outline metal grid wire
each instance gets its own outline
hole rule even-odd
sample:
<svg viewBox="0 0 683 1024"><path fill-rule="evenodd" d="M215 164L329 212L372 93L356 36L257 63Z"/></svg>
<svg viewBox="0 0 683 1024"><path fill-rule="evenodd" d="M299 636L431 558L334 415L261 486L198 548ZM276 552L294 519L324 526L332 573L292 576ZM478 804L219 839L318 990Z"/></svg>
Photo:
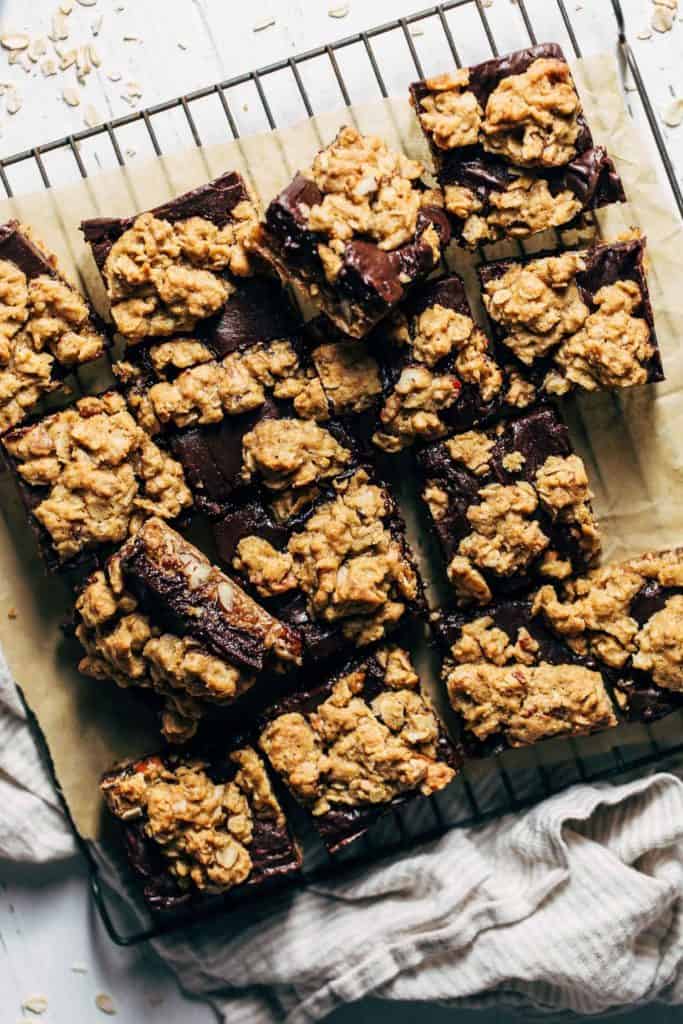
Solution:
<svg viewBox="0 0 683 1024"><path fill-rule="evenodd" d="M289 87L294 89L306 115L318 114L304 80L311 65L322 60L332 77L333 92L322 90L323 109L354 102L349 76L341 69L350 50L361 51L366 71L382 97L404 90L411 78L426 76L415 31L417 25L429 40L430 53L438 41L443 67L450 57L458 66L462 65L453 19L461 14L470 17L464 39L478 33L487 51L465 56L467 62L499 54L499 42L482 0L447 0L442 4L156 105L0 160L0 179L8 197L12 197L11 168L33 167L46 189L53 186L47 160L68 155L84 179L89 175L84 145L90 140L107 141L117 165L125 166L125 147L119 138L130 126L141 128L157 157L163 154L160 119L164 114L177 114L197 147L208 142L199 113L203 101L216 98L234 140L242 134L236 110L241 87L250 87L259 100L259 110L269 129L284 127L267 92L273 83L281 90L284 76ZM632 726L627 744L624 729L617 730L622 746L614 745L611 731L578 740L557 740L542 744L542 749L517 750L483 762L471 762L447 792L413 802L384 816L366 836L331 858L315 840L306 852L303 877L286 888L342 872L441 835L451 828L481 823L508 812L514 812L574 783L611 778L630 772L641 772L670 756L683 753L680 737L683 720L680 712L653 726ZM89 864L93 894L106 930L115 943L128 946L186 925L182 917L161 923L149 920L141 926L139 910L133 919L106 895L102 879L104 862L97 848L83 840L73 829ZM620 0L611 0L621 57L632 78L677 209L683 217L683 195L626 33ZM506 42L505 51L537 43L536 19L548 26L551 12L555 19L552 37L568 43L576 58L582 53L564 1L545 2L533 22L528 12L533 0L516 0L520 31L515 44ZM387 61L380 53L387 39L401 44L400 56ZM41 741L40 729L28 713ZM207 912L216 915L215 903ZM366 78L364 100L368 99Z"/></svg>

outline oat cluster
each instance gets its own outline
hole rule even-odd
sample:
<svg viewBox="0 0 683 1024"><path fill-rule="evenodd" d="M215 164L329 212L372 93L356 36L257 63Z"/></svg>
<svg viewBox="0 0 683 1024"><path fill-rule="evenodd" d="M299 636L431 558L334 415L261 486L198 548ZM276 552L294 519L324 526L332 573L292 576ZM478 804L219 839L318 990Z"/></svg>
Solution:
<svg viewBox="0 0 683 1024"><path fill-rule="evenodd" d="M289 712L275 717L260 735L259 743L275 770L284 778L292 792L319 817L337 808L384 804L404 793L417 791L427 795L443 788L454 776L454 770L438 758L439 722L429 702L419 691L419 680L406 651L396 646L377 651L376 657L384 671L381 691L372 698L366 696L367 667L362 666L337 680L333 685L329 696L309 712Z"/></svg>

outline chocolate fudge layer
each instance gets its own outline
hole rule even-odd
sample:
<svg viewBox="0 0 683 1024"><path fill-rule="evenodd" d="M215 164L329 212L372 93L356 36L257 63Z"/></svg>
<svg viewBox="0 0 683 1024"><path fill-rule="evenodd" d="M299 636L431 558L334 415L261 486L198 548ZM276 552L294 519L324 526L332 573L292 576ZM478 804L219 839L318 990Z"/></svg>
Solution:
<svg viewBox="0 0 683 1024"><path fill-rule="evenodd" d="M454 777L461 761L443 730L428 698L421 691L420 682L407 652L398 646L377 649L371 656L351 664L321 684L285 699L272 710L258 742L270 763L294 795L309 811L330 852L363 834L378 817L392 807L418 794L429 795L443 789Z"/></svg>
<svg viewBox="0 0 683 1024"><path fill-rule="evenodd" d="M228 172L215 180L149 211L127 218L84 220L81 227L102 276L110 302L111 314L117 330L129 344L193 332L201 327L204 321L219 314L234 288L233 279L248 275L252 270L249 255L259 234L258 210L239 173Z"/></svg>
<svg viewBox="0 0 683 1024"><path fill-rule="evenodd" d="M170 742L183 742L195 734L200 718L214 705L231 705L264 674L287 671L301 661L301 641L296 632L276 619L195 548L158 518L148 520L101 569L89 578L76 603L76 635L87 653L78 666L82 672L97 679L110 678L123 687L133 686L151 689L163 697L165 704L162 720L163 733Z"/></svg>
<svg viewBox="0 0 683 1024"><path fill-rule="evenodd" d="M506 377L494 359L485 335L474 323L462 280L454 273L419 285L407 301L374 329L362 345L339 334L325 317L318 318L308 329L314 335L312 357L324 388L337 396L335 410L341 414L374 409L371 434L373 442L384 451L395 453L413 444L431 441L454 429L461 429L489 419L499 411L506 397Z"/></svg>
<svg viewBox="0 0 683 1024"><path fill-rule="evenodd" d="M455 235L468 247L509 237L518 238L571 223L586 211L626 199L613 162L603 147L594 145L566 59L557 43L539 45L412 84L410 97L431 148Z"/></svg>
<svg viewBox="0 0 683 1024"><path fill-rule="evenodd" d="M597 660L577 654L535 614L532 600L524 597L499 601L474 617L462 612L441 613L436 622L437 630L447 652L442 673L451 704L462 721L461 742L466 755L474 757L489 756L510 747L525 746L551 737L580 735L617 725L617 710L610 697L606 674Z"/></svg>
<svg viewBox="0 0 683 1024"><path fill-rule="evenodd" d="M104 353L108 340L87 300L60 271L56 257L33 237L31 230L14 220L0 226L0 433L20 423L35 407L41 398L60 386L60 378L73 367L96 359Z"/></svg>
<svg viewBox="0 0 683 1024"><path fill-rule="evenodd" d="M303 286L315 304L349 335L362 338L373 325L404 299L410 287L437 267L451 235L447 216L420 180L424 167L400 153L391 151L379 137L360 135L353 127L343 127L334 141L317 155L310 168L296 175L291 184L270 203L266 215L263 255L271 260L285 280L294 280Z"/></svg>
<svg viewBox="0 0 683 1024"><path fill-rule="evenodd" d="M264 422L278 417L286 422L280 427L285 447L294 420L328 420L331 406L300 336L301 324L286 293L276 281L255 277L240 283L227 301L219 318L201 337L174 338L130 351L128 359L114 368L127 389L127 398L140 424L152 435L161 431L168 435L170 448L182 464L198 507L213 516L221 513L230 503L234 492L250 482L254 473L244 465L253 442L273 432ZM330 431L301 423L297 443L300 457ZM285 472L286 453L283 448L281 471Z"/></svg>
<svg viewBox="0 0 683 1024"><path fill-rule="evenodd" d="M621 388L664 379L644 267L644 238L599 245L591 249L520 261L502 260L478 267L484 298L495 336L506 356L518 367L523 376L543 394L564 395L576 388L587 390Z"/></svg>
<svg viewBox="0 0 683 1024"><path fill-rule="evenodd" d="M81 560L92 553L122 542L148 517L155 516L173 521L192 505L192 499L180 464L154 442L134 420L121 393L110 391L98 397L85 397L72 406L24 427L16 428L3 437L4 451L19 484L21 494L39 538L47 566L53 568Z"/></svg>
<svg viewBox="0 0 683 1024"><path fill-rule="evenodd" d="M417 456L425 484L422 495L448 564L447 572L460 602L487 604L496 596L527 588L536 580L565 578L589 567L600 555L600 539L592 507L587 475L583 461L572 452L568 431L555 410L547 406L493 428L463 432L423 449Z"/></svg>
<svg viewBox="0 0 683 1024"><path fill-rule="evenodd" d="M144 896L154 911L167 911L188 905L200 906L212 897L263 884L269 880L298 871L302 858L261 758L251 746L241 745L213 758L165 753L124 762L105 774L100 786L109 811L121 822L127 854L133 870L144 880Z"/></svg>
<svg viewBox="0 0 683 1024"><path fill-rule="evenodd" d="M299 492L281 491L268 503L254 498L213 524L220 557L240 574L280 619L295 626L303 636L305 656L312 661L379 640L412 616L424 612L423 587L405 538L405 528L393 497L365 466L324 485L320 478Z"/></svg>

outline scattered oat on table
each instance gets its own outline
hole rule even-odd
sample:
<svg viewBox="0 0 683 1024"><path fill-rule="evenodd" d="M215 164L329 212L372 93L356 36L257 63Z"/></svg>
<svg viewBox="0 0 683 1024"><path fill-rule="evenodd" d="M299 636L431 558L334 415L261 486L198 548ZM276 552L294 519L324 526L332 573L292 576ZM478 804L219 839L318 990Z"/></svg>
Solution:
<svg viewBox="0 0 683 1024"><path fill-rule="evenodd" d="M84 974L88 972L88 968L86 964L80 961L76 961L71 965L70 970L75 973Z"/></svg>
<svg viewBox="0 0 683 1024"><path fill-rule="evenodd" d="M275 19L271 17L272 18L265 18L260 21L255 23L252 28L253 32L259 32L269 28L275 25Z"/></svg>
<svg viewBox="0 0 683 1024"><path fill-rule="evenodd" d="M649 28L645 28L636 33L636 38L640 40L648 40L652 38L652 33Z"/></svg>
<svg viewBox="0 0 683 1024"><path fill-rule="evenodd" d="M88 7L96 6L97 0L78 0L78 2L81 6Z"/></svg>
<svg viewBox="0 0 683 1024"><path fill-rule="evenodd" d="M667 107L663 113L662 118L665 124L670 127L678 127L683 121L683 98L675 98Z"/></svg>
<svg viewBox="0 0 683 1024"><path fill-rule="evenodd" d="M350 9L350 5L348 3L332 8L328 9L328 15L333 18L338 18L340 19L346 17L349 13Z"/></svg>
<svg viewBox="0 0 683 1024"><path fill-rule="evenodd" d="M91 24L91 29L93 36L98 36L101 30L103 22L103 15L101 14L95 18Z"/></svg>
<svg viewBox="0 0 683 1024"><path fill-rule="evenodd" d="M7 33L0 36L0 45L7 50L13 51L26 49L29 45L30 41L30 37L24 33Z"/></svg>
<svg viewBox="0 0 683 1024"><path fill-rule="evenodd" d="M95 999L96 1007L102 1012L109 1015L115 1015L116 1013L115 1005L111 996L105 993L99 993Z"/></svg>
<svg viewBox="0 0 683 1024"><path fill-rule="evenodd" d="M44 1013L48 1007L48 1002L47 997L41 994L30 995L30 996L22 1002L22 1010L30 1012L39 1015Z"/></svg>
<svg viewBox="0 0 683 1024"><path fill-rule="evenodd" d="M65 103L74 108L80 104L80 98L76 89L71 87L65 87L62 92L62 97Z"/></svg>
<svg viewBox="0 0 683 1024"><path fill-rule="evenodd" d="M101 122L101 118L96 108L92 105L88 105L85 110L84 115L84 122L87 127L92 128L96 127Z"/></svg>
<svg viewBox="0 0 683 1024"><path fill-rule="evenodd" d="M16 89L12 88L7 91L5 105L7 114L14 115L21 109L22 103L21 97Z"/></svg>

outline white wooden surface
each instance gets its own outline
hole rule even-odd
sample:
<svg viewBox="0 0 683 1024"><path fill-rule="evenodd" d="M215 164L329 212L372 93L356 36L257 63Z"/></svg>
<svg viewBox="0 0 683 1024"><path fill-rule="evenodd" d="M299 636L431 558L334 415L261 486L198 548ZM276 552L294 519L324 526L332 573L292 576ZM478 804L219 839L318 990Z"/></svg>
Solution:
<svg viewBox="0 0 683 1024"><path fill-rule="evenodd" d="M92 40L102 55L102 67L89 76L80 107L68 107L59 96L62 86L75 84L63 76L46 78L6 64L6 54L0 54L0 82L16 82L24 104L17 115L0 114L0 153L5 156L82 128L85 106L92 105L103 118L125 114L131 109L121 96L130 80L142 86L141 105L149 105L382 22L420 10L428 0L351 0L349 15L338 21L328 16L328 8L342 6L341 0L252 0L251 4L226 0L98 0L93 7L74 4L67 47ZM28 869L0 863L0 1024L22 1020L21 1001L34 992L46 995L49 1006L42 1020L50 1024L85 1024L101 1017L94 1000L99 991L112 995L121 1024L187 1024L214 1020L210 1008L187 1001L178 991L171 976L148 950L123 951L112 946L93 914L82 866L76 860L50 868ZM683 22L677 22L672 32L642 41L634 37L647 25L651 9L650 0L623 0L630 35L653 102L660 114L674 95L683 95ZM566 1L585 53L615 49L616 30L608 0ZM58 0L0 0L0 23L5 30L47 33ZM519 14L511 0L494 0L487 12L502 47L524 45L519 33ZM229 97L242 132L267 128L253 91L246 87ZM338 105L341 97L323 65L310 65L305 76L317 109ZM387 1010L370 1002L334 1019L360 1022L388 1018L414 1021L414 1008ZM159 137L166 149L191 143L181 114L158 120ZM480 26L464 24L455 39L465 60L485 56ZM279 118L292 121L304 115L296 95L275 86L270 95ZM112 163L112 149L104 139L82 148L89 171ZM547 20L552 0L526 0L542 39L552 37ZM142 132L132 128L123 142L128 160L150 155L149 145ZM199 119L203 142L224 136L226 123L209 111ZM15 192L39 187L39 179L24 166L9 172ZM683 171L683 128L664 129L676 166ZM429 36L414 39L427 70L437 70L442 53L432 51ZM76 174L74 161L48 160L49 173L56 183ZM344 64L359 100L374 83ZM392 50L385 53L387 85L403 80ZM646 1020L673 1020L676 1011L649 1011ZM90 25L99 14L104 16L100 35L93 41ZM272 16L275 25L256 33L253 25ZM425 1014L436 1024L446 1013L436 1009ZM121 82L111 82L105 75L120 70ZM72 971L73 964L86 964L87 973Z"/></svg>

